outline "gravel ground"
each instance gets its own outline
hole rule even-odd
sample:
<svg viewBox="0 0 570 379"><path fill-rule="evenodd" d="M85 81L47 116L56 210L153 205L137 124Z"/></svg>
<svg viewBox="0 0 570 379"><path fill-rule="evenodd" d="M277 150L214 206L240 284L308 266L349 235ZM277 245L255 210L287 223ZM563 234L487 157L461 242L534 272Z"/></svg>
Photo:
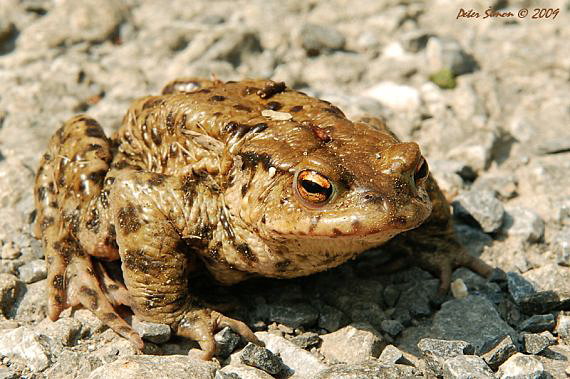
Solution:
<svg viewBox="0 0 570 379"><path fill-rule="evenodd" d="M385 378L442 376L448 378L563 378L570 374L570 111L570 1L449 1L377 0L279 1L1 0L0 13L0 378L181 378ZM440 184L453 202L458 232L465 247L499 269L488 281L464 269L455 270L453 290L443 303L434 301L438 280L416 267L391 275L377 275L374 269L383 263L383 254L374 251L327 273L290 281L255 280L221 291L216 296L237 298L242 306L232 315L247 321L268 349L247 346L228 329L218 333L219 355L212 363L192 359L193 344L172 336L161 325L136 325L149 339L149 355L135 355L132 347L85 310L69 311L56 323L46 320L46 272L39 243L31 236L33 175L49 137L64 120L79 112L89 112L110 132L116 129L130 102L141 95L158 92L163 84L178 76L208 77L212 74L225 81L251 77L271 78L338 104L350 116L365 114L381 115L403 139L419 141ZM547 5L559 11L555 19L532 19L534 9ZM490 4L514 16L483 18ZM525 19L517 16L524 7L530 10ZM465 17L456 18L461 8Z"/></svg>

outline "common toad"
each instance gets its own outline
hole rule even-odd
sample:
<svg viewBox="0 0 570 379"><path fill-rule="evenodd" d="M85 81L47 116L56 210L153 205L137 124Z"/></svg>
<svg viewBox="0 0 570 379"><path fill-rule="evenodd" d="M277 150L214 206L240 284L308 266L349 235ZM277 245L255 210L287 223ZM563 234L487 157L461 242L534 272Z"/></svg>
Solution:
<svg viewBox="0 0 570 379"><path fill-rule="evenodd" d="M106 324L140 348L144 347L141 338L113 308L120 304L128 305L140 320L170 324L175 333L198 341L207 360L215 353L214 331L228 325L249 341L260 343L245 323L226 317L192 297L188 275L197 267L205 267L218 282L229 285L256 275L277 278L289 278L307 275L335 267L366 250L389 241L402 257L388 265L392 268L405 267L411 261L439 274L442 293L448 290L452 268L464 265L485 276L492 270L480 260L465 253L455 239L450 222L449 205L433 179L416 143L400 141L378 118L366 118L356 122L348 120L340 109L329 103L286 88L285 84L262 79L223 83L217 80L183 79L168 83L161 96L148 96L135 101L123 119L120 129L108 139L97 121L83 114L64 123L51 139L36 176L35 193L37 216L35 235L42 239L48 268L49 318L56 320L64 308L78 304L85 306ZM120 260L124 281L111 278L101 262Z"/></svg>

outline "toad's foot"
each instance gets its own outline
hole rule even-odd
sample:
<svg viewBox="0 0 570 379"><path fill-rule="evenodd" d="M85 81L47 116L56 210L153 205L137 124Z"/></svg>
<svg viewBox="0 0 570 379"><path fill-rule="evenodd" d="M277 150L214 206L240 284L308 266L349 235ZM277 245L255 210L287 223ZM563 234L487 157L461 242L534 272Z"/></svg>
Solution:
<svg viewBox="0 0 570 379"><path fill-rule="evenodd" d="M263 342L258 339L247 325L241 321L229 318L216 311L205 308L198 309L194 308L186 312L176 328L176 334L197 341L203 351L202 359L206 360L210 360L216 352L216 344L214 338L214 334L219 330L225 327L228 327L235 331L247 341L264 347Z"/></svg>
<svg viewBox="0 0 570 379"><path fill-rule="evenodd" d="M476 273L486 277L491 275L493 268L480 259L469 254L466 251L459 243L452 234L444 233L437 235L419 237L414 233L410 233L406 236L397 237L386 245L387 249L396 253L400 256L392 260L379 269L381 273L389 273L412 266L417 266L426 270L437 276L440 280L440 285L438 291L438 297L443 297L448 291L450 287L452 273L455 268L460 267L465 267L470 269Z"/></svg>

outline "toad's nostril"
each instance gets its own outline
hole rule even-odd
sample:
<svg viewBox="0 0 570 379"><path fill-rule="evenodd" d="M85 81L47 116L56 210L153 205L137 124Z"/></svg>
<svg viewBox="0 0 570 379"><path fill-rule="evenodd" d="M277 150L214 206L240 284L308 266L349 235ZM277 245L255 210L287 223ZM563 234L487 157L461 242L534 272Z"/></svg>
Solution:
<svg viewBox="0 0 570 379"><path fill-rule="evenodd" d="M429 173L429 168L427 162L422 158L415 172L414 173L414 181L416 185L427 177Z"/></svg>

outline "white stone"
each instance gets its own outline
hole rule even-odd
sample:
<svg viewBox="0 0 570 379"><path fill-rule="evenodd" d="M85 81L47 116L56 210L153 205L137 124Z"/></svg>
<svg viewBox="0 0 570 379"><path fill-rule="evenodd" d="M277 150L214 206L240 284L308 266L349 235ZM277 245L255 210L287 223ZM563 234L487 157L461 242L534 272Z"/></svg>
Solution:
<svg viewBox="0 0 570 379"><path fill-rule="evenodd" d="M29 327L21 327L19 328L7 331L0 331L0 356L12 357L22 361L33 371L41 371L48 367L49 363L49 358L42 345L38 342L36 334Z"/></svg>
<svg viewBox="0 0 570 379"><path fill-rule="evenodd" d="M385 82L381 82L365 91L364 95L372 98L378 101L382 104L394 110L413 112L419 108L421 101L419 91L410 86L397 84L397 83L386 81Z"/></svg>
<svg viewBox="0 0 570 379"><path fill-rule="evenodd" d="M365 323L354 323L332 333L321 336L322 341L321 348L321 352L325 357L334 362L353 363L360 363L379 356L386 344L381 335L371 326Z"/></svg>
<svg viewBox="0 0 570 379"><path fill-rule="evenodd" d="M457 299L461 299L467 297L469 293L467 287L461 278L457 279L451 283L451 290L453 297Z"/></svg>

